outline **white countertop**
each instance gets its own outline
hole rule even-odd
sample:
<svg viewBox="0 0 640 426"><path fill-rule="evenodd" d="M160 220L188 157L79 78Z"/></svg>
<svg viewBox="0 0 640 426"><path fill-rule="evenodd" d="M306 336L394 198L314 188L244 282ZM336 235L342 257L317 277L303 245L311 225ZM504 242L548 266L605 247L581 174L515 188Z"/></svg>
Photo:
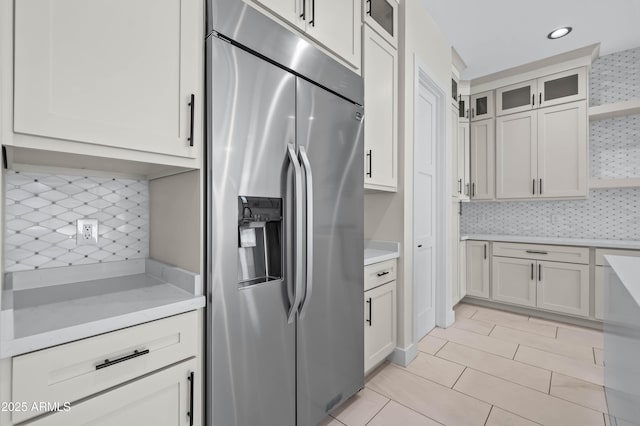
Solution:
<svg viewBox="0 0 640 426"><path fill-rule="evenodd" d="M365 240L364 251L364 264L365 266L397 258L400 256L400 243L396 242Z"/></svg>
<svg viewBox="0 0 640 426"><path fill-rule="evenodd" d="M577 246L590 247L626 249L636 249L640 250L640 241L620 240L592 239L584 239L553 237L538 237L507 235L496 235L472 234L461 236L461 240L471 240L492 241L511 242L541 244Z"/></svg>
<svg viewBox="0 0 640 426"><path fill-rule="evenodd" d="M0 358L5 358L104 333L204 307L205 301L199 275L150 260L113 262L113 275L109 276L110 265L106 263L96 265L93 275L89 264L79 268L56 268L64 271L51 271L53 285L46 286L41 277L48 275L45 270L14 273L6 279L13 287L6 290L3 295L3 307L0 313ZM122 275L123 270L135 273ZM73 276L79 272L83 277Z"/></svg>
<svg viewBox="0 0 640 426"><path fill-rule="evenodd" d="M638 305L640 306L640 258L634 257L614 256L606 255L605 258L614 271L618 276L623 284L627 289Z"/></svg>

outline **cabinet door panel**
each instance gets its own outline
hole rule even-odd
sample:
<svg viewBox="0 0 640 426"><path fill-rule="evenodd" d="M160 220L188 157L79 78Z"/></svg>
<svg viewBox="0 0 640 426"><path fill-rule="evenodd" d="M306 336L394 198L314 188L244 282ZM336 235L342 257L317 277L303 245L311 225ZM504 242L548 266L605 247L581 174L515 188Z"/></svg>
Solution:
<svg viewBox="0 0 640 426"><path fill-rule="evenodd" d="M351 64L358 70L361 66L361 26L360 3L355 0L306 0L307 15L310 16L307 20L306 31L308 35Z"/></svg>
<svg viewBox="0 0 640 426"><path fill-rule="evenodd" d="M459 137L458 132L459 128L458 123L458 112L457 108L452 107L450 119L451 123L451 150L452 180L451 193L453 197L458 198L464 193L462 174L460 173L464 171L460 167L459 157L460 159L459 144Z"/></svg>
<svg viewBox="0 0 640 426"><path fill-rule="evenodd" d="M505 258L494 256L492 264L492 295L493 299L510 303L528 306L536 306L536 289L535 272L536 262L531 260L510 258Z"/></svg>
<svg viewBox="0 0 640 426"><path fill-rule="evenodd" d="M496 90L496 114L497 116L531 110L538 105L537 92L537 84L536 80L532 80L525 82L516 84L501 88Z"/></svg>
<svg viewBox="0 0 640 426"><path fill-rule="evenodd" d="M398 70L397 51L369 27L364 26L364 67L363 71L364 79L366 109L364 121L365 131L365 186L377 189L386 188L390 190L395 190L397 186L397 85Z"/></svg>
<svg viewBox="0 0 640 426"><path fill-rule="evenodd" d="M537 111L532 111L500 117L496 118L496 198L531 198L536 196L535 190L537 174Z"/></svg>
<svg viewBox="0 0 640 426"><path fill-rule="evenodd" d="M471 136L470 140L471 148L471 198L479 200L489 200L494 198L495 190L495 119L490 119L471 123Z"/></svg>
<svg viewBox="0 0 640 426"><path fill-rule="evenodd" d="M193 359L145 377L124 386L73 405L68 412L58 412L31 423L38 426L95 425L106 426L137 425L172 426L185 426L189 424L190 394L190 384L188 378L193 371L195 380L194 387L194 404L198 399L201 376L197 373L197 360ZM194 406L194 412L201 405L197 402ZM199 419L200 415L194 418Z"/></svg>
<svg viewBox="0 0 640 426"><path fill-rule="evenodd" d="M309 14L309 10L304 9L305 15L303 20L303 5L305 0L250 0L262 6L291 24L303 30L305 29L305 20Z"/></svg>
<svg viewBox="0 0 640 426"><path fill-rule="evenodd" d="M494 117L494 91L489 91L487 92L480 93L471 96L471 120L474 121L482 120L492 118Z"/></svg>
<svg viewBox="0 0 640 426"><path fill-rule="evenodd" d="M396 281L391 282L366 292L365 295L365 331L364 335L365 345L365 373L369 371L376 365L385 359L394 349L396 345Z"/></svg>
<svg viewBox="0 0 640 426"><path fill-rule="evenodd" d="M99 0L88 2L77 0L23 0L15 3L15 77L14 132L186 157L195 157L198 150L189 146L190 120L190 95L195 94L195 117L200 116L202 100L199 85L202 78L202 62L198 59L202 54L202 3L197 0ZM195 136L201 134L198 120L194 129Z"/></svg>
<svg viewBox="0 0 640 426"><path fill-rule="evenodd" d="M457 165L458 177L462 182L462 194L460 194L459 199L468 200L470 195L470 131L468 122L458 123L458 129Z"/></svg>
<svg viewBox="0 0 640 426"><path fill-rule="evenodd" d="M586 68L579 68L551 75L538 79L538 84L540 107L546 107L581 100L586 98Z"/></svg>
<svg viewBox="0 0 640 426"><path fill-rule="evenodd" d="M363 21L395 47L397 47L398 29L398 3L394 0L366 0L362 2L363 8Z"/></svg>
<svg viewBox="0 0 640 426"><path fill-rule="evenodd" d="M549 198L558 197L583 197L587 195L587 145L587 127L586 100L573 103L538 109L538 173L539 193L541 197Z"/></svg>
<svg viewBox="0 0 640 426"><path fill-rule="evenodd" d="M542 308L565 313L583 316L589 316L589 266L555 262L538 261L539 268L538 273L538 283L537 306Z"/></svg>
<svg viewBox="0 0 640 426"><path fill-rule="evenodd" d="M472 241L467 241L466 245L467 249L466 258L466 291L467 295L485 298L489 298L489 251L488 242Z"/></svg>
<svg viewBox="0 0 640 426"><path fill-rule="evenodd" d="M451 213L452 224L450 241L451 259L450 269L451 271L451 285L450 285L452 300L452 305L456 305L463 296L460 290L460 263L459 250L460 238L459 227L460 223L459 206L459 202L453 202Z"/></svg>

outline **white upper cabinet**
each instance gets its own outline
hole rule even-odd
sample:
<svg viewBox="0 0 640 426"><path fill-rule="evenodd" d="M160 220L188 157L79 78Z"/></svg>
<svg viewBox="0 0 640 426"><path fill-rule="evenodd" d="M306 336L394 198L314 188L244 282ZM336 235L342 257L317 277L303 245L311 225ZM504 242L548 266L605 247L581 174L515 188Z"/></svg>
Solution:
<svg viewBox="0 0 640 426"><path fill-rule="evenodd" d="M22 0L15 2L14 133L190 158L198 157L202 143L203 4L201 0L96 0L89 2L77 0Z"/></svg>
<svg viewBox="0 0 640 426"><path fill-rule="evenodd" d="M471 121L477 121L492 118L494 117L494 91L488 91L486 92L480 93L472 95L470 100L471 108Z"/></svg>
<svg viewBox="0 0 640 426"><path fill-rule="evenodd" d="M505 116L501 116L496 119L496 198L531 198L536 195L537 181L537 134L537 111L530 111Z"/></svg>
<svg viewBox="0 0 640 426"><path fill-rule="evenodd" d="M496 90L496 116L526 111L533 109L538 104L537 79L504 87Z"/></svg>
<svg viewBox="0 0 640 426"><path fill-rule="evenodd" d="M361 67L361 24L360 1L356 0L306 0L306 31L308 35L358 69Z"/></svg>
<svg viewBox="0 0 640 426"><path fill-rule="evenodd" d="M397 50L377 33L367 26L364 26L363 34L364 38L364 64L363 71L365 94L365 116L364 120L365 132L365 163L364 167L365 175L365 188L387 191L397 191L397 138L398 66Z"/></svg>
<svg viewBox="0 0 640 426"><path fill-rule="evenodd" d="M588 190L588 170L587 166L588 148L586 100L564 104L538 110L538 142L537 146L538 170L538 196L551 198L558 197L586 197Z"/></svg>
<svg viewBox="0 0 640 426"><path fill-rule="evenodd" d="M312 38L321 45L351 65L358 71L361 66L361 5L360 0L245 0L257 4L301 32Z"/></svg>
<svg viewBox="0 0 640 426"><path fill-rule="evenodd" d="M458 94L458 116L460 122L469 122L470 114L470 95L464 95Z"/></svg>
<svg viewBox="0 0 640 426"><path fill-rule="evenodd" d="M395 47L397 47L398 39L398 2L395 0L365 0L362 2L363 8L363 22L368 25Z"/></svg>
<svg viewBox="0 0 640 426"><path fill-rule="evenodd" d="M471 175L470 180L470 198L476 200L489 200L494 199L495 195L495 119L489 119L470 123L470 128L470 171Z"/></svg>
<svg viewBox="0 0 640 426"><path fill-rule="evenodd" d="M496 116L504 115L576 101L586 99L586 68L582 67L561 72L535 79L503 87L496 90Z"/></svg>

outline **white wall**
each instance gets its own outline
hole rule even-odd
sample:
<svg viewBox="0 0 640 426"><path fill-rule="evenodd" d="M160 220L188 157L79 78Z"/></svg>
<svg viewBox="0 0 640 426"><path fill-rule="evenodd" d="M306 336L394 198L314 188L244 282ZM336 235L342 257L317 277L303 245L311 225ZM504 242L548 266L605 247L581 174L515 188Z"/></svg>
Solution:
<svg viewBox="0 0 640 426"><path fill-rule="evenodd" d="M418 0L404 0L400 3L399 26L400 31L399 56L399 94L398 192L393 194L373 193L365 193L365 237L369 239L399 241L401 245L401 254L398 267L398 346L405 350L413 343L412 304L412 287L413 205L413 187L412 183L413 169L413 137L414 121L413 117L415 69L415 57L426 68L432 79L442 86L449 97L451 89L451 47L440 32L433 20Z"/></svg>

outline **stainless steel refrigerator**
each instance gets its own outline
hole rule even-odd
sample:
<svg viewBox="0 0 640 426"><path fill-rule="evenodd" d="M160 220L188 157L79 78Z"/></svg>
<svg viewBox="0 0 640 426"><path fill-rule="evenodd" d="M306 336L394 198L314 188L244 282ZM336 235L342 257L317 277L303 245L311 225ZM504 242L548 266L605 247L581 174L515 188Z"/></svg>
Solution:
<svg viewBox="0 0 640 426"><path fill-rule="evenodd" d="M207 329L207 425L211 426L312 426L363 387L363 79L300 38L238 0L209 0L207 7L206 72L207 98L207 284L208 288Z"/></svg>

